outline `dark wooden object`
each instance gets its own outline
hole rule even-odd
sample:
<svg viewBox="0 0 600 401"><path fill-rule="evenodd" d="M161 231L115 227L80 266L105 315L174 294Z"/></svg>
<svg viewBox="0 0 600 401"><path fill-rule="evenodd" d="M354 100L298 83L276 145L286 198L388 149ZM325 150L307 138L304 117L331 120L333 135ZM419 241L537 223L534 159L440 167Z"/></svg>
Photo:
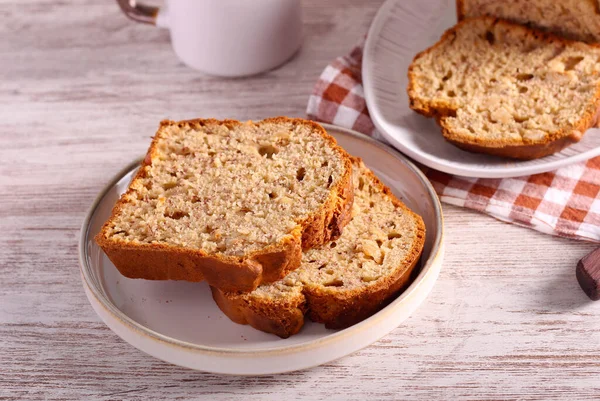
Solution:
<svg viewBox="0 0 600 401"><path fill-rule="evenodd" d="M579 283L584 292L588 295L589 298L595 301L600 299L600 247L587 255L578 262L576 270L576 276Z"/></svg>

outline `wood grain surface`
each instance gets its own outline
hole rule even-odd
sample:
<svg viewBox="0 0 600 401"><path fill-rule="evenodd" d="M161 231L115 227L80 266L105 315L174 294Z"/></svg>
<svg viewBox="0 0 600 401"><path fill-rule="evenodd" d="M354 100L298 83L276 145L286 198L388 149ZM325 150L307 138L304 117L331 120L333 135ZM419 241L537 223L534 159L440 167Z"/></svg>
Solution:
<svg viewBox="0 0 600 401"><path fill-rule="evenodd" d="M172 52L167 31L127 21L113 1L84 1L0 0L0 318L0 399L107 399L149 400L156 399L264 400L501 399L587 400L600 398L600 303L591 303L577 285L574 266L594 245L547 236L457 208L445 206L447 236L446 259L441 275L430 297L411 318L384 339L357 353L321 367L283 375L263 377L235 377L206 374L169 365L139 352L112 333L98 318L87 301L80 281L76 243L84 214L98 192L119 169L144 152L160 118L207 117L259 118L276 115L303 116L309 93L323 67L362 38L382 1L354 0L304 0L306 36L302 50L286 66L258 77L228 80L205 76L182 65Z"/></svg>

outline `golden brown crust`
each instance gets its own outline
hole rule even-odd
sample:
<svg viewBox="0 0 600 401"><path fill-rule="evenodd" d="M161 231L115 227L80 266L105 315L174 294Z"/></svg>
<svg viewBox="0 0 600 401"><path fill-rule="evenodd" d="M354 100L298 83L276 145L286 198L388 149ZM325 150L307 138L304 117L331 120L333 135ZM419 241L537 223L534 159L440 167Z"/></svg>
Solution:
<svg viewBox="0 0 600 401"><path fill-rule="evenodd" d="M252 303L242 296L237 296L220 290L214 287L211 287L213 298L221 310L234 322L240 324L247 324L261 331L277 335L282 338L286 338L300 331L304 324L304 317L307 310L307 304L306 299L302 293L295 294L287 299L283 302L277 304L267 303Z"/></svg>
<svg viewBox="0 0 600 401"><path fill-rule="evenodd" d="M472 152L489 154L503 157L527 160L543 157L558 152L568 146L579 141L587 129L594 127L599 123L598 114L600 107L600 81L597 87L596 94L587 106L581 119L570 129L564 129L557 131L538 141L530 140L519 143L514 141L502 140L491 141L476 137L462 135L451 130L445 122L446 118L454 116L457 110L447 103L441 102L423 102L418 99L414 69L415 61L424 55L432 52L446 41L451 39L462 25L469 23L472 19L462 19L458 24L445 32L437 43L416 55L408 70L409 83L407 89L410 108L422 115L435 118L441 127L444 138L459 148ZM478 17L474 19L488 20L490 25L502 24L511 29L521 30L528 34L532 34L541 40L551 42L556 41L566 46L579 43L544 32L535 30L507 21L491 17ZM461 15L464 5L461 0L457 0L457 12Z"/></svg>
<svg viewBox="0 0 600 401"><path fill-rule="evenodd" d="M351 220L351 212L354 196L352 184L352 176L351 174L344 178L344 185L339 185L337 189L331 193L327 202L327 207L322 208L322 212L313 214L307 219L302 236L302 245L303 249L310 249L336 239L341 235L343 227Z"/></svg>
<svg viewBox="0 0 600 401"><path fill-rule="evenodd" d="M483 153L501 157L523 160L531 160L547 156L556 153L580 140L580 136L567 136L546 144L525 145L517 146L504 146L494 147L463 142L453 139L453 133L443 128L442 130L444 137L447 141L464 150L475 153Z"/></svg>
<svg viewBox="0 0 600 401"><path fill-rule="evenodd" d="M329 196L322 206L298 224L294 230L280 242L240 257L220 254L211 255L203 251L162 244L132 244L112 238L108 238L107 231L111 221L121 210L124 200L123 196L116 204L110 217L94 239L121 273L126 277L153 280L165 280L206 281L211 285L226 291L250 292L260 284L277 281L300 266L302 250L322 244L338 237L343 227L349 220L349 211L353 203L352 169L351 158L319 124L307 120L278 117L260 121L257 125L268 123L287 123L308 125L325 138L328 143L343 156L346 173L331 190ZM151 164L153 155L157 150L156 144L162 129L172 124L185 125L223 124L231 128L243 122L231 120L198 119L176 122L166 120L161 123L158 131L138 172L132 182L146 174L144 167Z"/></svg>
<svg viewBox="0 0 600 401"><path fill-rule="evenodd" d="M409 285L412 272L420 257L425 242L425 226L423 220L393 195L390 189L383 184L375 175L369 172L374 182L390 199L394 205L415 216L417 223L417 239L402 266L395 270L393 274L371 286L349 290L342 287L329 291L322 291L316 286L305 285L297 294L293 294L278 302L260 302L255 299L251 302L242 294L229 293L211 287L213 297L220 309L233 321L240 324L248 324L259 330L286 338L298 332L304 324L305 316L314 322L324 323L327 328L336 329L346 328L363 320L377 312Z"/></svg>
<svg viewBox="0 0 600 401"><path fill-rule="evenodd" d="M465 7L464 0L456 0L456 10L458 22L465 18Z"/></svg>

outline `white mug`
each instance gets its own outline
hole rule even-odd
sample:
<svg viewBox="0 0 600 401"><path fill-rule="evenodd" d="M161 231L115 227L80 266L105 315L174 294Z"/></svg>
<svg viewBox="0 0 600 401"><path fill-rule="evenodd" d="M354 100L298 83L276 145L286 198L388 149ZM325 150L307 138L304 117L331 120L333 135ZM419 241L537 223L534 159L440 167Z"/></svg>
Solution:
<svg viewBox="0 0 600 401"><path fill-rule="evenodd" d="M148 23L169 29L173 48L178 57L188 66L213 75L232 77L251 75L266 71L280 65L289 59L300 48L302 37L301 0L166 0L165 5L160 8L139 4L134 0L117 0L121 8L128 17L138 22Z"/></svg>

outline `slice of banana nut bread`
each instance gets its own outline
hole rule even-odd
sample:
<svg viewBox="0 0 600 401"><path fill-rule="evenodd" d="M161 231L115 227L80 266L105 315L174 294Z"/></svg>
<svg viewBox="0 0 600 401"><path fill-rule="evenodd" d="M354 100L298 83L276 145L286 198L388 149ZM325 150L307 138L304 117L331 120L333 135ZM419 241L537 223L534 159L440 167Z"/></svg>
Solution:
<svg viewBox="0 0 600 401"><path fill-rule="evenodd" d="M411 108L420 113L437 119L447 140L466 150L520 159L534 159L554 153L579 140L587 129L595 124L600 103L600 48L577 42L566 41L513 23L488 17L464 20L444 34L438 43L416 56L409 68L408 94Z"/></svg>
<svg viewBox="0 0 600 401"><path fill-rule="evenodd" d="M566 38L591 43L600 43L600 2L595 0L457 0L457 12L459 19L486 16L502 18L558 34Z"/></svg>
<svg viewBox="0 0 600 401"><path fill-rule="evenodd" d="M360 159L354 159L354 185L355 197L351 221L345 228L339 239L318 249L312 249L304 252L301 267L278 282L262 286L247 294L227 292L212 288L213 297L222 311L233 321L242 324L249 324L255 328L285 338L298 332L304 324L305 314L313 321L323 323L329 328L345 328L374 314L408 284L411 272L416 264L422 251L425 237L425 227L421 217L412 212L400 201L365 167Z"/></svg>
<svg viewBox="0 0 600 401"><path fill-rule="evenodd" d="M262 283L276 281L299 266L302 250L323 244L339 236L344 225L349 221L353 196L351 159L318 124L306 120L281 117L255 123L230 120L195 120L178 122L166 121L162 122L139 171L116 205L111 216L96 237L97 242L121 273L127 277L160 280L206 281L215 287L233 291L251 291Z"/></svg>

